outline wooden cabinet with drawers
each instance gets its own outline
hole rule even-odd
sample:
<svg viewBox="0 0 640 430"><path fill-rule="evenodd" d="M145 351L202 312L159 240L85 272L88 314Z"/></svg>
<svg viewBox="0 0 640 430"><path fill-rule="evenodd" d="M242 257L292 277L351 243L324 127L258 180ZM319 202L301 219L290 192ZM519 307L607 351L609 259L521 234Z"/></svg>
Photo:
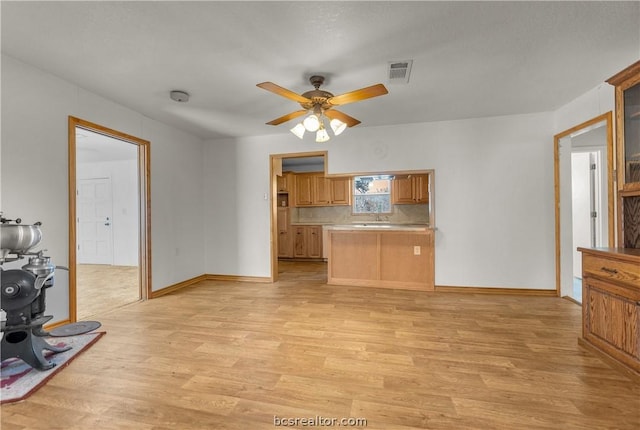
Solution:
<svg viewBox="0 0 640 430"><path fill-rule="evenodd" d="M604 354L636 375L640 377L640 249L606 248L589 249L577 248L582 252L583 266L583 323L581 343Z"/></svg>

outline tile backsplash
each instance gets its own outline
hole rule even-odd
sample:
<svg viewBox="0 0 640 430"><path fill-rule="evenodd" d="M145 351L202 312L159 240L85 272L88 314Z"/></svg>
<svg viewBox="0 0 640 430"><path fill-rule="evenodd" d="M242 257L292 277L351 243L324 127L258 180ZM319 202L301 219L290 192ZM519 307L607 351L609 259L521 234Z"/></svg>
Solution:
<svg viewBox="0 0 640 430"><path fill-rule="evenodd" d="M291 207L291 223L316 223L339 224L348 224L354 222L361 222L372 221L376 219L376 214L358 215L352 215L351 206L329 206L325 207ZM403 224L407 223L426 224L429 222L429 204L410 204L408 205L394 205L391 214L380 214L380 219L392 223L399 223Z"/></svg>

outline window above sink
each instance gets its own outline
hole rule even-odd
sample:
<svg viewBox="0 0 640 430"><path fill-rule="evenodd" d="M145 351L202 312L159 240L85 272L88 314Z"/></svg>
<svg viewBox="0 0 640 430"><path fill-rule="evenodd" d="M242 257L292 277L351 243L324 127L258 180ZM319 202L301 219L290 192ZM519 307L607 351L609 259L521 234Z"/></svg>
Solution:
<svg viewBox="0 0 640 430"><path fill-rule="evenodd" d="M352 214L392 214L391 193L391 181L393 177L389 175L368 175L366 176L357 176L353 178L353 185Z"/></svg>

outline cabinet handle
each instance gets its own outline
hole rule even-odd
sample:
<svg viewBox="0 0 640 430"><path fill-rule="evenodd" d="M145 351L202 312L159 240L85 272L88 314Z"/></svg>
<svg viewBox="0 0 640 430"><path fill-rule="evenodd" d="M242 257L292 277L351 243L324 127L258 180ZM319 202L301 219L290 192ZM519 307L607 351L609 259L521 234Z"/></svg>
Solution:
<svg viewBox="0 0 640 430"><path fill-rule="evenodd" d="M612 274L616 274L618 273L617 269L613 269L609 268L603 266L602 268L601 266L601 270L608 273Z"/></svg>

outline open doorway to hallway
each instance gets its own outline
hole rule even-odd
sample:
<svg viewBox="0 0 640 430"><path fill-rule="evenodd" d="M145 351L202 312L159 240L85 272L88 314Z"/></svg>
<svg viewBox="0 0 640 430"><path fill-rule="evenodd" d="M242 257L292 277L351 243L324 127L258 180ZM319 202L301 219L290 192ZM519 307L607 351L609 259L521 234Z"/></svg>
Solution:
<svg viewBox="0 0 640 430"><path fill-rule="evenodd" d="M149 157L148 142L131 136L74 118L70 118L70 245L70 321L82 320L146 298L150 287L149 274L150 270L148 228L148 163Z"/></svg>
<svg viewBox="0 0 640 430"><path fill-rule="evenodd" d="M138 233L139 228L138 195L137 147L130 143L77 127L76 132L76 213L77 234L76 245L77 257L76 276L77 318L82 319L140 300Z"/></svg>

